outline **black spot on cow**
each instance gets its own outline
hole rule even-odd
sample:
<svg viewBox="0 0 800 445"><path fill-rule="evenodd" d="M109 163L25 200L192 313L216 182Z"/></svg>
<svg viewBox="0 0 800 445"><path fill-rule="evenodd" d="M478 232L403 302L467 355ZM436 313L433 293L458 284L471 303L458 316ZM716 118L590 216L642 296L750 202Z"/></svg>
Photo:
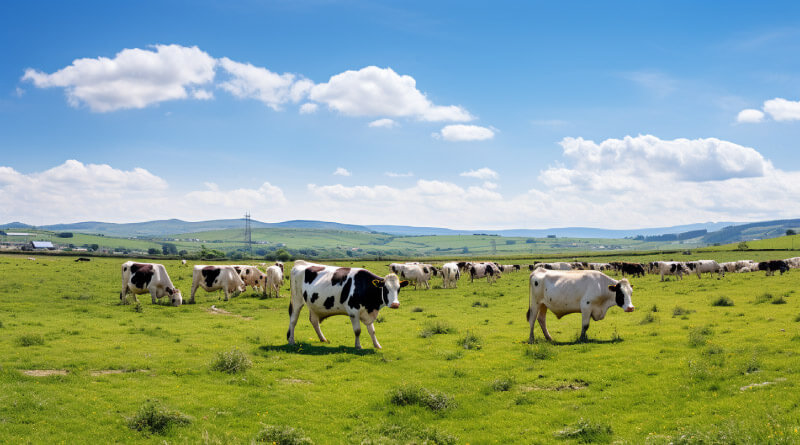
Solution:
<svg viewBox="0 0 800 445"><path fill-rule="evenodd" d="M526 320L530 321L531 314L531 310L530 307L529 307L526 314Z"/></svg>
<svg viewBox="0 0 800 445"><path fill-rule="evenodd" d="M353 290L352 295L348 302L349 306L354 309L363 308L368 312L375 310L379 310L383 303L384 279L366 270L360 269L353 276ZM372 281L379 280L379 286L376 286Z"/></svg>
<svg viewBox="0 0 800 445"><path fill-rule="evenodd" d="M149 284L154 274L154 270L152 264L146 264L134 263L131 267L132 274L130 278L131 283L138 289L142 289L146 288Z"/></svg>
<svg viewBox="0 0 800 445"><path fill-rule="evenodd" d="M205 266L201 271L201 275L205 278L206 287L212 288L214 282L220 274L222 269L218 267L214 266Z"/></svg>
<svg viewBox="0 0 800 445"><path fill-rule="evenodd" d="M624 299L624 294L622 291L620 283L615 284L617 285L613 285L609 286L609 289L615 292L615 300L616 304L620 307L624 307L625 297Z"/></svg>
<svg viewBox="0 0 800 445"><path fill-rule="evenodd" d="M124 266L123 268L123 272L127 271L127 266Z"/></svg>
<svg viewBox="0 0 800 445"><path fill-rule="evenodd" d="M533 271L535 266L533 265L529 265L529 267L528 265L529 271Z"/></svg>
<svg viewBox="0 0 800 445"><path fill-rule="evenodd" d="M308 301L308 296L306 291L303 291L303 295L304 301Z"/></svg>
<svg viewBox="0 0 800 445"><path fill-rule="evenodd" d="M429 268L427 266L423 266L422 269L425 274L429 273Z"/></svg>
<svg viewBox="0 0 800 445"><path fill-rule="evenodd" d="M333 308L335 300L333 296L329 297L325 300L324 305L325 308L331 310L329 309Z"/></svg>
<svg viewBox="0 0 800 445"><path fill-rule="evenodd" d="M333 274L331 280L331 285L339 285L343 283L346 279L351 269L347 267L343 267L337 269Z"/></svg>
<svg viewBox="0 0 800 445"><path fill-rule="evenodd" d="M344 285L342 289L340 300L341 304L344 304L348 297L349 297L351 288L352 286L352 279L348 278L344 284Z"/></svg>
<svg viewBox="0 0 800 445"><path fill-rule="evenodd" d="M304 283L311 283L315 280L318 275L320 271L324 270L324 266L311 266L305 269Z"/></svg>
<svg viewBox="0 0 800 445"><path fill-rule="evenodd" d="M538 286L538 280L534 280L534 286Z"/></svg>
<svg viewBox="0 0 800 445"><path fill-rule="evenodd" d="M292 315L293 311L293 306L291 302L290 303L288 308L288 312L290 316Z"/></svg>
<svg viewBox="0 0 800 445"><path fill-rule="evenodd" d="M672 264L670 268L670 272L674 273L678 268L680 266L676 264Z"/></svg>
<svg viewBox="0 0 800 445"><path fill-rule="evenodd" d="M384 286L382 289L382 300L384 305L387 306L389 305L388 293L389 293L388 289Z"/></svg>
<svg viewBox="0 0 800 445"><path fill-rule="evenodd" d="M312 295L310 301L312 303L313 303L319 298L319 294L317 293L312 293Z"/></svg>
<svg viewBox="0 0 800 445"><path fill-rule="evenodd" d="M241 272L241 267L237 266L233 266L233 267L237 274L240 274Z"/></svg>

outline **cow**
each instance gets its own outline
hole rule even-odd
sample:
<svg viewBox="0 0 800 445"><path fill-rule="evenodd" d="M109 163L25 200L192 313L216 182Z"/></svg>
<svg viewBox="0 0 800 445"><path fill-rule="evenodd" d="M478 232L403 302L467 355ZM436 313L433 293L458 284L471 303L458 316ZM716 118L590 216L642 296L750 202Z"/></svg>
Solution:
<svg viewBox="0 0 800 445"><path fill-rule="evenodd" d="M273 265L266 268L267 286L266 284L267 291L266 289L267 294L272 296L274 292L274 297L280 297L279 292L280 288L283 284L283 272L281 268L277 265Z"/></svg>
<svg viewBox="0 0 800 445"><path fill-rule="evenodd" d="M430 278L436 274L435 270L432 266L424 264L413 264L407 263L396 267L397 273L400 278L408 280L413 283L416 290L418 285L423 285L426 289L430 289Z"/></svg>
<svg viewBox="0 0 800 445"><path fill-rule="evenodd" d="M458 262L456 263L461 273L466 273L468 272L470 267L471 267L471 262L465 262L461 261L463 262Z"/></svg>
<svg viewBox="0 0 800 445"><path fill-rule="evenodd" d="M724 271L718 263L714 260L697 260L684 263L690 271L696 273L697 277L700 278L702 273L709 273L712 277L715 272L718 274L718 277L724 277Z"/></svg>
<svg viewBox="0 0 800 445"><path fill-rule="evenodd" d="M634 277L645 276L645 270L643 265L638 263L626 262L616 262L617 270L621 271L623 278L626 273Z"/></svg>
<svg viewBox="0 0 800 445"><path fill-rule="evenodd" d="M800 268L800 257L793 257L784 260L791 269L796 269Z"/></svg>
<svg viewBox="0 0 800 445"><path fill-rule="evenodd" d="M734 262L724 262L719 264L720 267L724 272L731 273L737 272L737 268L735 260Z"/></svg>
<svg viewBox="0 0 800 445"><path fill-rule="evenodd" d="M381 277L365 269L321 265L298 260L290 271L290 284L291 298L289 308L290 321L286 339L290 345L295 343L294 331L303 305L309 305L309 319L321 342L328 342L320 328L320 322L333 315L349 315L355 336L355 348L361 349L360 339L361 323L365 325L375 348L382 349L376 337L373 324L377 317L380 309L387 306L393 309L400 308L398 297L400 289L408 285L408 281L401 281L394 273Z"/></svg>
<svg viewBox="0 0 800 445"><path fill-rule="evenodd" d="M504 273L506 273L515 272L519 270L519 266L517 265L501 265L500 267L500 271Z"/></svg>
<svg viewBox="0 0 800 445"><path fill-rule="evenodd" d="M471 282L474 282L474 278L482 278L486 277L489 284L494 283L496 279L500 277L501 273L499 269L494 263L482 262L480 263L472 263L469 270Z"/></svg>
<svg viewBox="0 0 800 445"><path fill-rule="evenodd" d="M588 269L591 270L603 271L610 270L612 266L608 263L588 263Z"/></svg>
<svg viewBox="0 0 800 445"><path fill-rule="evenodd" d="M284 272L284 263L280 261L276 261L274 264L274 265L279 267L281 271L282 275Z"/></svg>
<svg viewBox="0 0 800 445"><path fill-rule="evenodd" d="M568 313L582 313L582 328L579 341L586 341L590 320L600 321L604 318L608 309L616 304L626 312L634 312L634 307L631 302L632 286L625 278L618 281L598 271L559 271L538 269L531 273L529 281L529 306L527 317L530 327L529 343L534 343L534 320L538 321L546 340L553 341L546 327L546 317L548 308L559 319Z"/></svg>
<svg viewBox="0 0 800 445"><path fill-rule="evenodd" d="M222 289L225 296L225 301L229 301L231 292L235 296L245 291L246 287L244 282L236 271L233 266L227 265L217 265L213 266L203 265L195 265L193 268L191 294L189 304L195 304L195 294L198 287L203 288L206 292L210 292Z"/></svg>
<svg viewBox="0 0 800 445"><path fill-rule="evenodd" d="M255 290L260 290L266 295L267 280L267 276L255 266L245 265L232 265L244 283L246 287L248 286Z"/></svg>
<svg viewBox="0 0 800 445"><path fill-rule="evenodd" d="M781 275L782 275L789 270L789 265L783 260L769 260L771 261L758 262L758 269L761 270L766 271L766 276L774 275L774 271L780 271Z"/></svg>
<svg viewBox="0 0 800 445"><path fill-rule="evenodd" d="M134 300L138 303L137 294L150 293L152 302L155 305L158 301L156 300L168 295L172 306L180 306L183 302L180 290L175 287L171 281L164 266L156 263L139 263L131 261L127 261L121 265L122 287L120 294L120 299L123 304L127 304L126 297L129 292L134 295Z"/></svg>
<svg viewBox="0 0 800 445"><path fill-rule="evenodd" d="M659 273L661 277L661 280L663 283L665 275L671 275L675 276L679 279L682 279L682 275L689 272L681 262L667 261L658 261L653 263L654 272Z"/></svg>
<svg viewBox="0 0 800 445"><path fill-rule="evenodd" d="M185 266L187 265L187 261L186 259L182 259L181 262L181 266Z"/></svg>
<svg viewBox="0 0 800 445"><path fill-rule="evenodd" d="M460 277L460 270L457 263L453 262L446 263L442 266L441 273L443 282L442 287L445 288L457 288L457 284Z"/></svg>

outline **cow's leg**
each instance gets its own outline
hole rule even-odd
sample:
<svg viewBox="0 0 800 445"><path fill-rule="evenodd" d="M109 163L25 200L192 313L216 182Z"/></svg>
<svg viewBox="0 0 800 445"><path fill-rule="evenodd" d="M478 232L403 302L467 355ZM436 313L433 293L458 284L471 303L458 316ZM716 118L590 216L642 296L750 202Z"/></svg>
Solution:
<svg viewBox="0 0 800 445"><path fill-rule="evenodd" d="M360 342L360 337L361 329L360 320L357 315L350 315L351 320L355 337L355 349L362 349Z"/></svg>
<svg viewBox="0 0 800 445"><path fill-rule="evenodd" d="M378 349L382 349L382 348L377 339L375 334L374 325L373 323L368 323L367 325L366 323L367 330L371 337L374 347Z"/></svg>
<svg viewBox="0 0 800 445"><path fill-rule="evenodd" d="M309 320L317 333L318 337L321 342L330 343L325 337L321 330L319 317L310 307L309 312Z"/></svg>
<svg viewBox="0 0 800 445"><path fill-rule="evenodd" d="M128 291L128 287L126 283L123 283L122 289L120 293L120 299L122 304L127 304L126 296L127 296Z"/></svg>
<svg viewBox="0 0 800 445"><path fill-rule="evenodd" d="M588 329L591 318L591 308L585 308L582 312L582 327L581 334L579 338L579 342L584 342L588 340L586 333Z"/></svg>
<svg viewBox="0 0 800 445"><path fill-rule="evenodd" d="M190 299L188 303L189 304L195 304L195 294L198 286L196 285L198 284L193 283L190 294Z"/></svg>
<svg viewBox="0 0 800 445"><path fill-rule="evenodd" d="M299 318L300 313L303 306L302 296L299 301L295 301L294 295L291 299L289 307L289 314L290 318L289 323L289 327L287 331L287 342L291 345L295 343L294 334L296 324Z"/></svg>
<svg viewBox="0 0 800 445"><path fill-rule="evenodd" d="M540 326L545 337L549 341L553 340L549 333L549 332L546 326L546 320L547 308L544 304L540 304L537 313L537 320ZM531 321L531 325L533 324Z"/></svg>

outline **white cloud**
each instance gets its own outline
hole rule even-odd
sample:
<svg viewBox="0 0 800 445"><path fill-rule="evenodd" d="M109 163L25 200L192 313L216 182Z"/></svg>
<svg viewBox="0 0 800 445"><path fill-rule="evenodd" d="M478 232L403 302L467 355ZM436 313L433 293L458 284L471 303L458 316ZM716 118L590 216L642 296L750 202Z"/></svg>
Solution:
<svg viewBox="0 0 800 445"><path fill-rule="evenodd" d="M300 110L299 109L300 114L311 114L315 113L318 109L318 104L309 102L301 105Z"/></svg>
<svg viewBox="0 0 800 445"><path fill-rule="evenodd" d="M313 85L311 81L290 73L285 73L281 75L272 72L268 69L234 61L224 56L219 62L221 67L231 75L231 79L221 83L219 87L239 98L251 98L259 100L274 110L280 110L282 105L291 102L298 102L304 97Z"/></svg>
<svg viewBox="0 0 800 445"><path fill-rule="evenodd" d="M374 66L369 66L357 71L349 70L331 77L328 82L315 85L311 90L309 97L313 100L327 105L331 109L352 116L377 116L408 117L426 121L468 121L475 118L460 106L444 106L434 105L425 95L416 88L416 81L412 76L398 74L390 68L381 68Z"/></svg>
<svg viewBox="0 0 800 445"><path fill-rule="evenodd" d="M440 132L432 134L434 137L443 139L447 141L478 141L492 139L495 133L492 129L484 127L472 125L454 124L456 125L446 125Z"/></svg>
<svg viewBox="0 0 800 445"><path fill-rule="evenodd" d="M243 188L232 190L221 190L216 184L210 183L206 183L208 190L188 192L185 197L191 205L192 203L238 210L250 209L261 206L274 205L283 205L287 203L286 199L281 188L273 185L268 182L264 182L258 189L249 189Z"/></svg>
<svg viewBox="0 0 800 445"><path fill-rule="evenodd" d="M485 180L498 178L499 174L495 171L486 167L475 170L468 170L470 171L460 173L460 176L465 177L470 177Z"/></svg>
<svg viewBox="0 0 800 445"><path fill-rule="evenodd" d="M754 109L744 109L738 113L737 118L737 122L742 123L757 123L762 122L764 118L764 114L762 111Z"/></svg>
<svg viewBox="0 0 800 445"><path fill-rule="evenodd" d="M372 128L392 128L398 126L397 122L391 119L383 118L371 122L367 125Z"/></svg>
<svg viewBox="0 0 800 445"><path fill-rule="evenodd" d="M765 101L763 107L764 111L770 115L775 121L783 121L800 120L800 101L792 101L781 98L775 98L770 100Z"/></svg>
<svg viewBox="0 0 800 445"><path fill-rule="evenodd" d="M348 177L351 176L351 172L346 169L342 167L338 167L333 173L333 175Z"/></svg>
<svg viewBox="0 0 800 445"><path fill-rule="evenodd" d="M384 174L389 177L394 178L407 177L411 177L415 175L411 172L404 173L390 172L385 172Z"/></svg>
<svg viewBox="0 0 800 445"><path fill-rule="evenodd" d="M14 95L17 97L21 97L25 94L25 90L23 88L17 87L15 89Z"/></svg>
<svg viewBox="0 0 800 445"><path fill-rule="evenodd" d="M624 74L624 77L634 82L654 95L659 98L666 97L677 89L677 84L676 80L665 74L660 72L650 71L638 71Z"/></svg>
<svg viewBox="0 0 800 445"><path fill-rule="evenodd" d="M489 181L485 181L482 185L483 188L491 190L495 190L495 189L499 188L499 185L496 183Z"/></svg>
<svg viewBox="0 0 800 445"><path fill-rule="evenodd" d="M214 79L216 60L196 47L185 47L178 45L154 45L155 51L134 48L121 50L112 60L106 57L75 59L71 65L49 74L32 69L26 70L22 80L32 82L37 88L64 87L71 106L88 105L92 111L107 112L121 109L142 108L168 100L185 99L189 96L188 88L210 83Z"/></svg>

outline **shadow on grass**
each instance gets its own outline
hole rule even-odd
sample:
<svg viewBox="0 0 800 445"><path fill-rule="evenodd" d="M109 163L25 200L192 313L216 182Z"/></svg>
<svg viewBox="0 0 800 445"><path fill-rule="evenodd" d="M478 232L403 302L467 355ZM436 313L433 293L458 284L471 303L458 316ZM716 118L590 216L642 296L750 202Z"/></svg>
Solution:
<svg viewBox="0 0 800 445"><path fill-rule="evenodd" d="M585 344L611 344L620 343L624 341L624 339L617 337L605 340L599 339L594 339L590 338L586 340L581 341L580 339L576 339L571 341L559 341L555 340L549 341L542 339L536 339L533 344L546 343L556 346L571 346Z"/></svg>
<svg viewBox="0 0 800 445"><path fill-rule="evenodd" d="M275 352L293 353L303 355L315 355L348 354L362 356L375 354L377 352L373 349L357 349L353 347L340 346L336 347L330 346L316 345L300 342L293 345L286 344L280 345L263 345L258 347L258 352L262 353Z"/></svg>

